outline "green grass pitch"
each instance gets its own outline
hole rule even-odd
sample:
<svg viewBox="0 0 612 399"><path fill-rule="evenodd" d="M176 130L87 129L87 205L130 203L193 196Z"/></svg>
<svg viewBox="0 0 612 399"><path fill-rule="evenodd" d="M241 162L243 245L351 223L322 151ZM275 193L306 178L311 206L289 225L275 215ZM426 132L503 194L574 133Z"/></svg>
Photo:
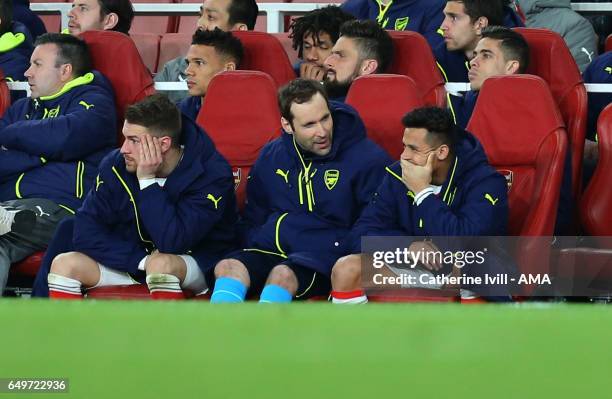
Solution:
<svg viewBox="0 0 612 399"><path fill-rule="evenodd" d="M555 305L496 305L375 304L353 307L338 307L325 303L294 304L283 306L249 304L216 306L201 302L127 302L105 301L55 302L31 300L0 300L0 378L21 377L68 377L71 392L62 394L0 394L0 398L207 398L544 398L611 397L610 372L612 309L605 306Z"/></svg>

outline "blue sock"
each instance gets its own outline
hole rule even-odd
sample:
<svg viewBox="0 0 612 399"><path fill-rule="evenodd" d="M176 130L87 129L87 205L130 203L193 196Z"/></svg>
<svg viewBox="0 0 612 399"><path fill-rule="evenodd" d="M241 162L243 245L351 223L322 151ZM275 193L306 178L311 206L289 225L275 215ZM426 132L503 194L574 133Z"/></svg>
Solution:
<svg viewBox="0 0 612 399"><path fill-rule="evenodd" d="M227 277L223 277L216 280L214 290L210 300L211 303L238 303L243 302L247 291L247 287L237 279Z"/></svg>
<svg viewBox="0 0 612 399"><path fill-rule="evenodd" d="M292 295L286 289L282 287L277 285L270 284L266 285L262 291L260 298L260 303L288 303L292 301Z"/></svg>

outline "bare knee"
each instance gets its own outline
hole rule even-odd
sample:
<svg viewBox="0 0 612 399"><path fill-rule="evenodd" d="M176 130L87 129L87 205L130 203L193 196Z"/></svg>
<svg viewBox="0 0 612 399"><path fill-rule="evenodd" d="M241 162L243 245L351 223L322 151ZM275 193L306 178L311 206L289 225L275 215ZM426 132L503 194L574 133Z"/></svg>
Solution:
<svg viewBox="0 0 612 399"><path fill-rule="evenodd" d="M239 281L247 287L251 286L250 285L250 277L247 269L245 265L241 262L235 259L222 259L215 267L214 272L216 280L217 279L225 277L235 279Z"/></svg>
<svg viewBox="0 0 612 399"><path fill-rule="evenodd" d="M148 256L145 265L145 269L148 275L151 274L169 274L178 277L182 281L184 280L186 273L186 266L183 260L179 257L180 256L160 253L155 253Z"/></svg>
<svg viewBox="0 0 612 399"><path fill-rule="evenodd" d="M86 286L93 286L99 281L100 275L99 267L96 262L84 254L77 252L67 252L56 256L53 260L51 265L50 272L56 274L73 279L78 280Z"/></svg>
<svg viewBox="0 0 612 399"><path fill-rule="evenodd" d="M357 255L350 255L340 258L333 267L331 277L332 285L332 289L336 291L351 291L361 289L361 255L355 254Z"/></svg>
<svg viewBox="0 0 612 399"><path fill-rule="evenodd" d="M298 285L298 281L296 276L294 272L288 266L284 265L277 265L272 269L270 273L266 284L272 284L277 285L284 288L288 291L294 296L297 291Z"/></svg>

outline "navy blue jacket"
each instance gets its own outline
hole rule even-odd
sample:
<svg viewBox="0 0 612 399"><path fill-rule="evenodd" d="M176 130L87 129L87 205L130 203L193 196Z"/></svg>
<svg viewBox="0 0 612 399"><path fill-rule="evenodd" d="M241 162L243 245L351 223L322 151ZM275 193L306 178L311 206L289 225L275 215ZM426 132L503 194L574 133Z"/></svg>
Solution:
<svg viewBox="0 0 612 399"><path fill-rule="evenodd" d="M332 147L329 154L322 157L307 153L299 148L292 135L286 133L264 147L249 176L245 220L249 227L246 236L246 247L262 252L273 253L328 276L336 259L343 255L343 242L362 210L366 206L384 173L384 167L392 162L386 152L367 138L363 123L354 109L345 104L330 102L334 125Z"/></svg>
<svg viewBox="0 0 612 399"><path fill-rule="evenodd" d="M589 83L612 84L612 50L595 58L585 71L583 77L585 83ZM597 120L601 112L606 106L612 102L612 93L588 93L588 115L587 138L593 141L596 141Z"/></svg>
<svg viewBox="0 0 612 399"><path fill-rule="evenodd" d="M14 21L18 21L25 25L29 31L32 35L34 40L39 36L47 32L44 24L40 17L33 12L30 8L30 0L13 0L13 17Z"/></svg>
<svg viewBox="0 0 612 399"><path fill-rule="evenodd" d="M464 95L449 95L450 103L449 105L457 125L464 129L466 128L475 107L479 92L471 90L462 94Z"/></svg>
<svg viewBox="0 0 612 399"><path fill-rule="evenodd" d="M446 82L469 82L468 76L469 66L469 61L462 50L448 51L444 42L433 46L432 46L435 58ZM504 26L511 28L524 26L523 22L511 8L506 6L505 8L504 21Z"/></svg>
<svg viewBox="0 0 612 399"><path fill-rule="evenodd" d="M401 179L402 170L399 162L387 168L387 172L372 201L364 211L351 233L352 241L352 252L357 253L361 252L360 237L365 236L500 236L506 234L508 217L507 185L504 177L489 165L483 148L478 140L470 133L462 132L463 137L456 147L456 155L439 195L429 195L417 206L414 202L414 193L408 190Z"/></svg>
<svg viewBox="0 0 612 399"><path fill-rule="evenodd" d="M116 145L116 113L111 86L101 74L96 72L86 74L67 83L59 93L37 99L25 98L19 100L9 108L0 123L0 201L24 198L46 198L74 211L80 206L85 195L94 181L100 160Z"/></svg>
<svg viewBox="0 0 612 399"><path fill-rule="evenodd" d="M33 50L32 40L29 32L25 26L18 22L14 22L11 32L8 32L0 36L0 69L7 81L24 81L28 80L24 76L25 71L29 68L31 55ZM26 97L26 91L11 91L11 101L15 102L17 99Z"/></svg>
<svg viewBox="0 0 612 399"><path fill-rule="evenodd" d="M442 36L437 32L443 22L444 16L443 12L446 2L445 0L397 0L393 2L387 11L383 14L377 2L373 0L348 0L340 6L344 11L353 15L358 19L363 20L373 20L378 22L385 29L401 31L406 30L418 32L424 36L433 48L444 41Z"/></svg>
<svg viewBox="0 0 612 399"><path fill-rule="evenodd" d="M141 191L136 174L126 171L124 159L119 150L112 151L101 163L96 188L91 190L76 215L73 240L75 250L84 253L107 267L128 272L138 279L144 278L144 273L138 270L139 261L154 250L168 254L191 254L205 273L225 253L235 248L235 235L236 207L232 170L226 160L219 154L210 138L190 118L182 117L182 143L184 147L183 158L167 179L163 188L154 183Z"/></svg>
<svg viewBox="0 0 612 399"><path fill-rule="evenodd" d="M185 115L189 117L194 121L195 121L200 110L202 105L202 97L198 96L190 96L180 101L177 105L181 112Z"/></svg>

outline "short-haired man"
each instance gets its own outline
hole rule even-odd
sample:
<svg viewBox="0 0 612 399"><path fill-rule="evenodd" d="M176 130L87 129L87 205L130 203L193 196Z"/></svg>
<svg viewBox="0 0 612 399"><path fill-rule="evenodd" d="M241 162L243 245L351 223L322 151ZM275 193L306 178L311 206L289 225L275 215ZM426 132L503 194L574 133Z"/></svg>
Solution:
<svg viewBox="0 0 612 399"><path fill-rule="evenodd" d="M232 31L236 30L245 31L254 29L259 9L255 0L204 0L203 4L200 9L200 17L197 22L196 30L214 30L216 27L223 31ZM159 73L153 78L157 82L178 82L187 80L185 72L186 65L184 56L180 56L167 62ZM188 97L192 93L185 91L168 91L166 93L171 100L176 103Z"/></svg>
<svg viewBox="0 0 612 399"><path fill-rule="evenodd" d="M475 49L470 63L469 78L471 90L461 95L450 95L451 102L450 106L457 123L461 128L466 128L475 106L480 89L487 78L494 76L520 74L525 73L529 63L529 49L528 44L522 35L509 28L498 26L488 26L482 30L481 37Z"/></svg>
<svg viewBox="0 0 612 399"><path fill-rule="evenodd" d="M489 165L483 148L475 137L456 126L447 110L433 107L418 108L407 114L402 121L405 127L403 138L404 150L401 155L400 161L387 168L387 173L377 190L375 197L361 215L352 232L353 254L340 259L335 265L332 272L332 296L334 303L366 303L367 299L362 288L361 249L361 236L387 236L432 237L435 242L415 241L409 245L409 250L417 252L422 248L436 251L435 236L488 236L505 235L508 221L507 191L505 178ZM449 274L452 265L425 263L422 267L429 272ZM463 272L483 272L470 269L466 267Z"/></svg>
<svg viewBox="0 0 612 399"><path fill-rule="evenodd" d="M296 64L295 69L297 75L302 78L310 79L321 81L325 78L326 72L325 61L331 52L340 35L340 27L344 22L355 19L352 15L345 12L338 6L331 5L308 12L302 16L293 20L289 29L293 49L297 50L300 61Z"/></svg>
<svg viewBox="0 0 612 399"><path fill-rule="evenodd" d="M68 31L71 35L78 35L83 32L93 30L111 30L123 33L128 35L134 16L134 10L130 0L73 0L72 8L68 15L69 18Z"/></svg>
<svg viewBox="0 0 612 399"><path fill-rule="evenodd" d="M229 255L215 267L216 284L211 299L214 303L243 301L249 289L249 296L260 295L260 302L289 302L294 298L305 299L312 296L327 295L330 289L329 274L334 261L343 254L343 242L362 209L368 202L390 159L384 151L365 136L365 128L356 111L343 103L328 102L323 86L314 80L296 79L281 89L278 96L284 135L265 146L249 176L247 191L245 249Z"/></svg>
<svg viewBox="0 0 612 399"><path fill-rule="evenodd" d="M518 17L510 18L506 15L517 16L508 6L508 0L448 0L444 9L445 17L441 26L441 30L445 41L434 48L434 54L446 82L468 82L469 61L472 57L477 44L481 37L482 29L488 26L504 26L508 27L523 26Z"/></svg>
<svg viewBox="0 0 612 399"><path fill-rule="evenodd" d="M207 290L208 284L205 274L234 243L235 202L232 173L229 165L217 151L209 137L188 118L182 117L175 105L162 94L155 94L128 108L123 128L124 142L120 150L113 151L102 161L96 187L91 190L75 217L73 239L75 251L58 255L53 261L48 278L50 298L78 299L82 297L82 288L135 284L145 279L153 299L179 299L183 297L183 288L198 294Z"/></svg>
<svg viewBox="0 0 612 399"><path fill-rule="evenodd" d="M22 24L13 20L13 5L11 1L2 1L0 4L0 70L7 81L25 81L24 72L28 69L30 57L33 50L32 39L29 35L28 29ZM13 102L19 98L25 97L25 92L13 91L10 98Z"/></svg>
<svg viewBox="0 0 612 399"><path fill-rule="evenodd" d="M372 20L377 22L382 28L390 30L403 31L407 30L417 32L421 34L425 37L432 47L434 47L442 42L442 38L437 32L441 24L444 17L442 11L444 8L445 0L416 0L404 1L382 0L348 0L341 5L343 10L353 15L358 19L363 20Z"/></svg>
<svg viewBox="0 0 612 399"><path fill-rule="evenodd" d="M72 214L79 208L86 193L93 184L99 162L116 143L116 114L112 88L103 76L92 70L91 61L86 43L73 36L54 33L39 36L31 58L31 67L25 72L31 91L31 98L20 99L7 110L0 122L0 198L2 202L2 232L7 234L0 236L0 292L4 289L10 264L46 247L58 222L64 217ZM31 233L26 233L15 223L10 223L16 212L35 212L36 220Z"/></svg>
<svg viewBox="0 0 612 399"><path fill-rule="evenodd" d="M362 21L355 20L344 23L340 29L340 37L334 46L329 57L324 61L327 68L324 83L330 99L343 102L352 83L359 76L377 73L384 73L391 63L393 55L393 43L388 33L371 20Z"/></svg>
<svg viewBox="0 0 612 399"><path fill-rule="evenodd" d="M210 82L215 75L224 71L231 71L237 69L243 56L243 48L239 39L232 35L232 33L215 28L214 30L198 30L193 34L192 43L184 60L186 66L185 72L188 90L190 96L179 103L180 111L194 120L196 119L202 104Z"/></svg>

